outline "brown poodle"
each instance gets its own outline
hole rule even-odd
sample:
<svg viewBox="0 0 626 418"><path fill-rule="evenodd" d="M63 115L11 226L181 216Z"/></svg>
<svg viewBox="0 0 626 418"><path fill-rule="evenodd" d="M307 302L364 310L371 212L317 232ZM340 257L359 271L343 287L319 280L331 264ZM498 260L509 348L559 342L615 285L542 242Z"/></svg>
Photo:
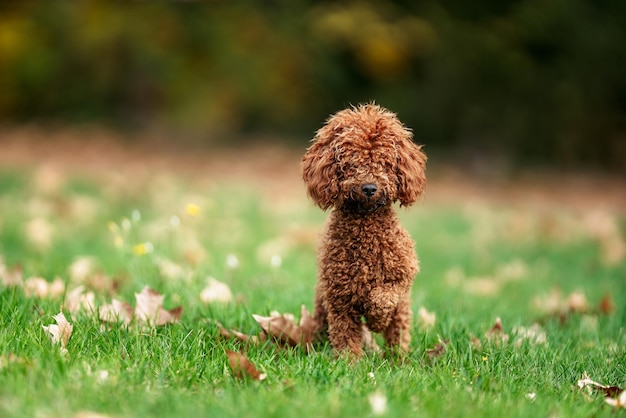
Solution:
<svg viewBox="0 0 626 418"><path fill-rule="evenodd" d="M336 355L347 352L358 357L362 354L362 325L363 321L372 332L382 332L387 344L407 351L410 343L409 329L411 322L410 295L412 282L419 269L412 239L400 224L391 204L398 200L401 206L409 206L420 196L425 185L425 156L420 147L411 141L412 134L398 119L395 114L375 104L367 104L341 111L330 117L327 122L316 134L302 161L303 178L313 201L324 210L333 207L318 252L318 283L316 291L314 317L318 333L322 334L326 332Z"/></svg>

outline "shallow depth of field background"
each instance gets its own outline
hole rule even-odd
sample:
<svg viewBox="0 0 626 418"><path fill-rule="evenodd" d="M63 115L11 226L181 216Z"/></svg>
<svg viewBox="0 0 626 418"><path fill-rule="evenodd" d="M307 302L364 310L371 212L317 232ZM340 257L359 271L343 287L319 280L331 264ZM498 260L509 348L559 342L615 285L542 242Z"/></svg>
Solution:
<svg viewBox="0 0 626 418"><path fill-rule="evenodd" d="M626 2L549 1L469 2L450 0L440 2L185 2L2 2L0 11L0 415L13 417L254 416L371 416L615 416L600 394L579 389L576 384L585 372L595 381L626 388L626 95ZM217 323L252 335L260 331L251 314L269 315L274 310L298 315L303 304L312 310L316 271L315 248L326 214L310 203L300 176L300 158L329 113L371 100L397 113L429 155L427 193L412 207L398 212L415 241L422 268L413 288L414 324L412 350L404 367L372 354L358 364L334 360L328 346L311 355L274 346L246 347L220 338ZM94 294L95 309L116 299L130 303L146 284L164 295L164 308L183 307L181 321L151 330L103 326L92 310L68 310L66 295L79 286ZM264 382L235 379L223 349L240 350L269 377ZM42 329L62 308L75 327L65 354L49 341ZM227 284L233 296L228 303L214 303L201 296L212 278ZM60 293L24 284L34 278L63 283ZM502 335L490 333L498 316L502 322Z"/></svg>
<svg viewBox="0 0 626 418"><path fill-rule="evenodd" d="M626 63L626 6L617 1L517 1L472 3L450 0L442 2L350 2L340 5L329 2L168 2L83 2L76 4L5 2L0 6L0 121L9 126L26 123L107 125L126 131L151 132L171 147L199 146L205 149L216 143L246 143L266 136L300 147L329 114L350 104L374 100L396 112L432 152L480 163L483 159L500 158L515 166L532 163L556 164L573 168L607 168L624 171L626 156L626 83L623 73Z"/></svg>

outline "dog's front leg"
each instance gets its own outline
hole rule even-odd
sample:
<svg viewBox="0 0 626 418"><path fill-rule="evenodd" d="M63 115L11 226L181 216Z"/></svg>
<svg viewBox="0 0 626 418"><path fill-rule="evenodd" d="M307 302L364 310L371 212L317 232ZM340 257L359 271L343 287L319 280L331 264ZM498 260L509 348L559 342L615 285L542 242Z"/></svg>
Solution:
<svg viewBox="0 0 626 418"><path fill-rule="evenodd" d="M383 333L385 339L388 346L394 348L398 347L405 352L409 352L409 346L411 338L410 333L410 327L412 319L412 314L409 297L408 296L401 299L397 307L392 316L391 320Z"/></svg>
<svg viewBox="0 0 626 418"><path fill-rule="evenodd" d="M328 313L328 337L336 356L347 354L359 358L362 354L362 326L358 318L345 312L339 312L330 310Z"/></svg>
<svg viewBox="0 0 626 418"><path fill-rule="evenodd" d="M390 285L374 287L369 295L369 299L365 305L365 312L366 322L369 329L375 332L383 332L388 326L397 307L399 300L397 289Z"/></svg>

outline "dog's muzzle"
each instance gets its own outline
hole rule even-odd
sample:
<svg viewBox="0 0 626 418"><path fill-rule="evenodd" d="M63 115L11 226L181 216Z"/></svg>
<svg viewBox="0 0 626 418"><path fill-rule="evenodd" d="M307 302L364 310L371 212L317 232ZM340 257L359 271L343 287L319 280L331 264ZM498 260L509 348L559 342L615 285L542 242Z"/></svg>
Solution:
<svg viewBox="0 0 626 418"><path fill-rule="evenodd" d="M375 184L369 183L365 183L367 184L362 185L361 190L364 195L369 198L373 197L376 193L377 191L377 187Z"/></svg>
<svg viewBox="0 0 626 418"><path fill-rule="evenodd" d="M363 215L371 214L380 208L388 204L389 200L384 192L374 183L365 183L361 185L351 188L346 199L342 201L341 205L346 210L353 213L357 213Z"/></svg>

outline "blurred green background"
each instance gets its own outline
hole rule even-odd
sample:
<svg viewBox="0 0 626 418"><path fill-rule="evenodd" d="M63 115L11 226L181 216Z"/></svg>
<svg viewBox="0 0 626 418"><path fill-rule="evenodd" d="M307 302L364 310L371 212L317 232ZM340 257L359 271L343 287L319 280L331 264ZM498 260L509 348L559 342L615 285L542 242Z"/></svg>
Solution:
<svg viewBox="0 0 626 418"><path fill-rule="evenodd" d="M462 159L498 157L512 163L626 172L626 1L620 0L416 1L342 2L294 0L290 1L44 1L4 1L0 3L0 122L4 127L25 124L102 124L122 130L156 130L166 133L176 147L244 141L263 136L303 146L329 114L351 104L373 100L394 111L414 130L417 141L426 144L428 151Z"/></svg>

